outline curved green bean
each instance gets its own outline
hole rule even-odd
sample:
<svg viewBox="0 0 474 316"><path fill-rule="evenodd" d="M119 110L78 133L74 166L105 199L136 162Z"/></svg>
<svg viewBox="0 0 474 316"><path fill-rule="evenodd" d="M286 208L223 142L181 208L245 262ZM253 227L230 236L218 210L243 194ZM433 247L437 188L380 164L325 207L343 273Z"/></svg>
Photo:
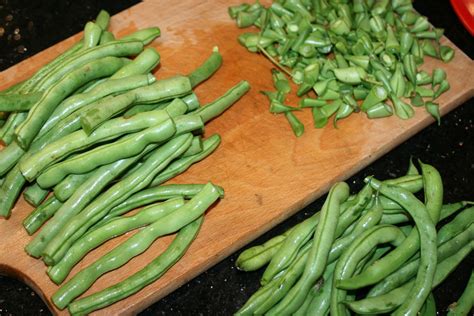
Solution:
<svg viewBox="0 0 474 316"><path fill-rule="evenodd" d="M124 217L118 218L92 231L87 233L72 245L61 260L53 266L50 266L47 271L48 275L52 281L58 284L62 283L68 275L73 267L88 253L95 248L107 241L137 228L148 225L178 209L184 205L184 199L180 197L174 198L164 202L146 207L130 217Z"/></svg>
<svg viewBox="0 0 474 316"><path fill-rule="evenodd" d="M114 74L109 79L114 79L125 78L134 75L142 74L146 74L152 71L160 62L160 55L155 48L147 47L139 54L135 57L131 63L127 64L120 69Z"/></svg>
<svg viewBox="0 0 474 316"><path fill-rule="evenodd" d="M44 188L48 188L54 186L62 180L69 174L81 174L89 172L100 166L112 163L117 160L127 158L139 154L149 143L162 143L174 135L177 130L171 118L153 127L150 127L144 130L124 137L120 140L97 147L89 151L79 154L76 156L53 165L46 170L36 179L38 184Z"/></svg>
<svg viewBox="0 0 474 316"><path fill-rule="evenodd" d="M49 265L53 264L59 261L71 244L81 237L86 230L105 216L113 207L121 203L134 193L148 186L152 179L174 159L183 153L189 146L192 140L192 134L184 134L172 139L163 145L157 148L148 158L141 167L132 174L113 185L78 214L72 218L50 242L43 253L43 259Z"/></svg>
<svg viewBox="0 0 474 316"><path fill-rule="evenodd" d="M34 239L29 242L25 248L26 252L33 257L40 257L45 248L50 242L66 224L73 217L84 209L103 189L122 173L146 154L158 146L156 145L151 145L142 153L135 157L119 160L109 165L103 166L94 171L90 176L74 193L63 205L56 213L52 219L47 223Z"/></svg>
<svg viewBox="0 0 474 316"><path fill-rule="evenodd" d="M191 84L193 88L202 82L208 79L214 73L219 69L222 63L222 56L219 52L217 47L214 47L211 55L206 61L190 74L188 76L190 80Z"/></svg>
<svg viewBox="0 0 474 316"><path fill-rule="evenodd" d="M144 44L142 45L147 45L153 41L155 39L161 35L160 29L157 27L150 27L141 29L120 38L120 41L129 40L131 40L136 41L136 40L140 41Z"/></svg>
<svg viewBox="0 0 474 316"><path fill-rule="evenodd" d="M112 286L88 296L72 302L69 306L69 312L74 315L79 314L87 314L95 310L105 307L114 303L137 292L160 277L170 268L183 256L198 233L203 221L203 216L183 228L178 232L175 238L165 251L161 254L143 269L122 281Z"/></svg>
<svg viewBox="0 0 474 316"><path fill-rule="evenodd" d="M93 171L88 173L82 174L73 174L69 175L54 187L53 190L55 197L59 200L63 202L70 198L75 191L95 172Z"/></svg>
<svg viewBox="0 0 474 316"><path fill-rule="evenodd" d="M15 165L21 158L24 154L25 152L16 142L12 142L1 150L0 153L0 176L2 176L12 169Z"/></svg>
<svg viewBox="0 0 474 316"><path fill-rule="evenodd" d="M186 204L172 213L159 219L137 233L96 261L78 273L55 292L52 297L53 303L60 309L65 308L73 299L81 294L86 290L102 275L121 266L134 257L142 253L158 238L164 235L175 232L194 221L202 216L207 209L219 199L219 191L209 182L203 189Z"/></svg>

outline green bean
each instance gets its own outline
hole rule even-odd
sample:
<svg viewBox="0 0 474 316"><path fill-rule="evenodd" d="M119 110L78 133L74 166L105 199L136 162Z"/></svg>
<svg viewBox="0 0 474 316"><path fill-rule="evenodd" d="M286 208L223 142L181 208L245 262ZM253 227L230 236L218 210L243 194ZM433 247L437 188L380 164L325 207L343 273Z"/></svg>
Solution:
<svg viewBox="0 0 474 316"><path fill-rule="evenodd" d="M328 197L321 211L320 222L316 229L312 246L310 250L303 274L300 279L284 298L272 309L271 314L278 315L284 313L290 313L297 310L299 306L304 300L309 289L313 284L323 273L334 237L339 215L339 210L340 204L347 200L349 193L349 188L346 183L342 182L334 185L329 192Z"/></svg>
<svg viewBox="0 0 474 316"><path fill-rule="evenodd" d="M363 111L367 111L371 108L387 99L388 94L387 93L386 89L380 86L374 86L369 92L367 96L364 100L361 106L361 110Z"/></svg>
<svg viewBox="0 0 474 316"><path fill-rule="evenodd" d="M189 148L184 152L180 158L185 158L199 153L202 152L203 148L203 141L201 136L199 135L195 136L194 136L191 144Z"/></svg>
<svg viewBox="0 0 474 316"><path fill-rule="evenodd" d="M134 96L130 98L131 102L127 102L120 105L114 102L110 102L103 104L99 107L95 107L87 110L81 117L81 125L86 133L89 134L101 124L113 116L126 110L131 104L135 102L139 103L156 102L167 100L182 96L188 94L191 90L190 82L188 78L180 76L174 77L157 81L148 86L138 88L128 92L127 95Z"/></svg>
<svg viewBox="0 0 474 316"><path fill-rule="evenodd" d="M366 111L367 117L371 119L387 117L393 115L393 110L391 106L385 103L380 103L371 107Z"/></svg>
<svg viewBox="0 0 474 316"><path fill-rule="evenodd" d="M245 271L255 271L259 269L270 262L276 253L277 254L284 240L286 239L287 233L278 235L264 243L247 249L241 253L238 257L236 261L236 266L238 270Z"/></svg>
<svg viewBox="0 0 474 316"><path fill-rule="evenodd" d="M54 187L53 190L55 197L62 202L64 202L71 197L74 192L95 172L93 171L88 173L82 174L73 174L69 175Z"/></svg>
<svg viewBox="0 0 474 316"><path fill-rule="evenodd" d="M20 168L24 176L31 181L37 177L46 167L59 160L77 151L86 149L95 144L114 139L127 133L132 133L161 124L170 118L166 111L160 110L137 115L130 119L118 118L109 121L89 135L82 130L71 133L57 140L52 142L20 163Z"/></svg>
<svg viewBox="0 0 474 316"><path fill-rule="evenodd" d="M339 287L345 289L354 289L377 283L394 271L413 255L418 250L420 241L417 230L413 230L400 247L391 252L372 266L367 268L364 272L358 275L340 282ZM426 208L435 223L438 221L442 203L443 188L440 175L433 167L421 163L425 188ZM395 181L385 182L385 185L393 185ZM395 205L396 208L402 207L398 202ZM385 201L382 197L380 201ZM412 177L420 177L416 175ZM404 178L409 178L409 175ZM385 217L384 221L388 220ZM391 200L396 201L392 198Z"/></svg>
<svg viewBox="0 0 474 316"><path fill-rule="evenodd" d="M331 263L333 264L328 265L324 274L323 279L323 285L313 293L315 294L311 296L311 301L306 312L307 315L325 315L328 313L330 305L331 290L333 279L333 274L336 263Z"/></svg>
<svg viewBox="0 0 474 316"><path fill-rule="evenodd" d="M452 304L448 308L448 316L467 316L472 309L474 305L474 270L473 270L469 279L466 287L458 301Z"/></svg>
<svg viewBox="0 0 474 316"><path fill-rule="evenodd" d="M435 299L433 293L430 293L421 310L420 311L419 315L422 316L437 316L436 304Z"/></svg>
<svg viewBox="0 0 474 316"><path fill-rule="evenodd" d="M358 263L370 253L378 244L391 243L396 246L400 245L405 238L404 234L397 227L388 225L378 225L360 234L341 256L337 263L335 268L331 293L331 298L330 309L331 315L345 315L345 307L341 304L344 300L346 296L346 291L339 286L340 282L351 276L355 271Z"/></svg>
<svg viewBox="0 0 474 316"><path fill-rule="evenodd" d="M42 188L36 183L33 183L24 190L23 195L24 199L31 205L36 207L37 206L45 199L49 192L49 191Z"/></svg>
<svg viewBox="0 0 474 316"><path fill-rule="evenodd" d="M124 78L114 79L109 79L99 84L89 91L71 96L59 104L42 127L38 135L41 136L50 129L62 119L81 108L98 100L109 95L119 93L139 87L151 84L155 81L155 77L150 74L146 75L132 75Z"/></svg>
<svg viewBox="0 0 474 316"><path fill-rule="evenodd" d="M17 112L10 114L4 125L2 127L0 131L0 138L2 142L6 145L8 145L12 143L14 139L15 135L15 131L26 119L28 115L28 112Z"/></svg>
<svg viewBox="0 0 474 316"><path fill-rule="evenodd" d="M403 189L393 186L386 185L375 179L367 179L368 183L382 194L394 200L401 205L411 215L414 220L419 233L421 258L418 273L413 291L414 295L409 298L397 309L396 314L403 312L411 315L419 310L431 289L432 279L435 271L437 254L436 249L436 230L430 217L430 214L435 220L440 211L436 209L439 198L433 199L432 207L426 206L410 193ZM439 187L440 184L435 181L428 181L425 184L425 191L428 183L433 182L433 188ZM438 175L434 176L435 172L428 173L434 177L429 180L434 180ZM430 213L426 212L430 209Z"/></svg>
<svg viewBox="0 0 474 316"><path fill-rule="evenodd" d="M394 112L398 117L405 120L410 118L414 116L415 113L413 109L410 105L403 101L394 94L390 94L390 98L392 101Z"/></svg>
<svg viewBox="0 0 474 316"><path fill-rule="evenodd" d="M81 271L59 288L59 290L53 294L52 299L53 303L60 309L65 308L73 299L81 294L86 290L102 275L121 266L134 257L144 252L158 237L175 232L202 216L207 209L219 199L219 192L210 182L198 194L182 207L171 213L159 219L137 233L96 261Z"/></svg>
<svg viewBox="0 0 474 316"><path fill-rule="evenodd" d="M117 218L94 230L87 233L75 242L60 261L53 266L49 267L47 273L51 280L57 284L62 283L72 269L85 255L105 242L111 239L143 226L146 226L171 213L184 205L184 199L180 197L174 198L164 202L146 207L134 215L127 217Z"/></svg>
<svg viewBox="0 0 474 316"><path fill-rule="evenodd" d="M447 224L442 227L438 232L437 237L438 243L441 244L445 242L454 236L460 233L469 227L474 221L474 207L471 207L464 210L460 213L452 220Z"/></svg>
<svg viewBox="0 0 474 316"><path fill-rule="evenodd" d="M37 179L38 184L44 188L48 188L57 184L69 174L80 174L87 173L102 165L105 165L117 160L134 156L140 153L149 143L161 143L165 141L175 134L176 128L172 120L169 119L153 127L144 130L124 137L117 141L100 146L69 159L55 164L42 173Z"/></svg>
<svg viewBox="0 0 474 316"><path fill-rule="evenodd" d="M86 64L70 73L47 90L40 99L29 112L27 118L18 128L16 132L17 136L16 140L23 149L27 149L41 128L42 124L46 121L56 106L66 97L81 85L91 80L109 75L116 71L123 63L118 57L105 57Z"/></svg>
<svg viewBox="0 0 474 316"><path fill-rule="evenodd" d="M136 208L175 197L180 196L186 199L190 199L203 189L204 185L200 184L167 184L148 188L131 195L128 199L111 209L111 211L99 222L104 223L110 219L121 215ZM215 185L220 194L221 199L225 194L222 187Z"/></svg>
<svg viewBox="0 0 474 316"><path fill-rule="evenodd" d="M455 52L451 47L443 45L441 45L440 48L440 55L441 59L445 62L449 62L450 61L454 58Z"/></svg>
<svg viewBox="0 0 474 316"><path fill-rule="evenodd" d="M206 80L214 73L219 69L222 63L222 56L219 52L217 47L214 47L211 55L206 61L190 74L188 76L190 80L191 84L193 88L202 82Z"/></svg>
<svg viewBox="0 0 474 316"><path fill-rule="evenodd" d="M439 127L441 123L440 121L440 117L439 104L432 102L429 101L425 103L426 112L427 111L437 122L437 123Z"/></svg>
<svg viewBox="0 0 474 316"><path fill-rule="evenodd" d="M456 203L444 204L442 207L440 213L440 221L443 220L456 213L463 208L468 205L474 205L474 202L468 201L461 201Z"/></svg>
<svg viewBox="0 0 474 316"><path fill-rule="evenodd" d="M0 217L4 217L7 218L11 215L11 211L17 199L20 194L22 189L26 182L26 180L21 173L17 165L15 165L6 175L2 184L0 188Z"/></svg>
<svg viewBox="0 0 474 316"><path fill-rule="evenodd" d="M2 176L12 169L15 165L21 158L25 152L16 142L12 142L7 146L3 148L0 152L0 176Z"/></svg>
<svg viewBox="0 0 474 316"><path fill-rule="evenodd" d="M203 147L202 151L193 155L185 157L182 157L174 161L152 180L150 186L155 186L159 185L172 178L182 173L186 170L193 164L200 161L208 156L217 149L221 142L221 138L218 134L214 134L209 137L203 141Z"/></svg>
<svg viewBox="0 0 474 316"><path fill-rule="evenodd" d="M301 136L304 132L304 126L299 119L295 116L293 112L285 112L284 114L286 118L290 125L293 132L297 137Z"/></svg>
<svg viewBox="0 0 474 316"><path fill-rule="evenodd" d="M155 39L161 35L160 29L157 27L147 27L149 28L144 28L140 29L121 38L120 41L130 40L135 41L140 41L144 44L142 45L147 45L153 41Z"/></svg>
<svg viewBox="0 0 474 316"><path fill-rule="evenodd" d="M299 251L311 238L319 222L320 216L320 212L317 213L295 227L286 237L279 248L279 251L272 258L264 272L260 281L262 285L268 284L277 274L288 267L293 262Z"/></svg>
<svg viewBox="0 0 474 316"><path fill-rule="evenodd" d="M395 67L395 70L392 75L390 79L390 84L392 89L397 97L400 97L404 95L406 87L406 82L404 77L404 73L403 66L401 63L397 63Z"/></svg>
<svg viewBox="0 0 474 316"><path fill-rule="evenodd" d="M437 90L435 91L433 96L433 100L437 99L440 95L449 90L450 88L449 82L447 80L443 80L439 85Z"/></svg>
<svg viewBox="0 0 474 316"><path fill-rule="evenodd" d="M71 303L68 308L70 313L74 315L79 314L87 314L95 310L105 307L114 303L137 292L160 277L181 258L197 235L203 221L203 217L200 218L189 224L180 230L177 234L175 238L165 251L161 254L144 268L120 282L114 285L86 297L81 298Z"/></svg>
<svg viewBox="0 0 474 316"><path fill-rule="evenodd" d="M80 212L108 185L123 172L147 153L154 149L158 145L151 145L142 153L135 157L119 160L109 165L103 166L94 171L90 176L71 196L56 213L52 219L47 223L35 238L28 243L25 249L28 254L34 257L40 257L45 248L49 243L70 219Z"/></svg>
<svg viewBox="0 0 474 316"><path fill-rule="evenodd" d="M239 83L230 89L223 95L214 101L198 109L191 113L199 114L204 122L205 123L214 118L218 116L222 113L234 103L242 97L250 88L250 84L246 81L240 81Z"/></svg>
<svg viewBox="0 0 474 316"><path fill-rule="evenodd" d="M87 22L84 28L83 46L85 49L97 46L100 40L100 39L102 32L102 28L98 25L92 21L88 21L90 22Z"/></svg>
<svg viewBox="0 0 474 316"><path fill-rule="evenodd" d="M64 254L65 250L76 240L82 236L87 229L102 218L115 206L126 200L128 197L146 187L158 173L162 170L175 158L182 154L190 145L192 138L192 134L184 134L172 139L156 149L141 167L134 173L116 183L103 193L78 214L72 218L50 242L43 253L43 258L46 263L50 265L56 263Z"/></svg>
<svg viewBox="0 0 474 316"><path fill-rule="evenodd" d="M353 311L359 314L363 314L386 313L391 311L405 302L410 300L411 296L416 296L417 292L414 292L416 281L411 281L385 294L374 297L367 298L352 302L346 302L346 305ZM430 290L440 284L455 268L472 250L474 246L474 241L470 241L470 242L458 251L458 252L438 263Z"/></svg>
<svg viewBox="0 0 474 316"><path fill-rule="evenodd" d="M383 224L400 225L398 224L406 223L411 221L411 219L407 214L401 213L394 213L390 214L383 214L380 223Z"/></svg>
<svg viewBox="0 0 474 316"><path fill-rule="evenodd" d="M89 62L98 59L109 56L119 57L136 55L143 50L143 44L138 41L114 41L116 42L111 42L98 46L82 50L76 54L67 57L61 64L42 79L37 88L40 92L49 88L49 87L69 73Z"/></svg>
<svg viewBox="0 0 474 316"><path fill-rule="evenodd" d="M17 111L15 112L28 111L41 97L41 93L35 92L37 93L19 94L12 94L0 95L0 111L7 112L12 112Z"/></svg>
<svg viewBox="0 0 474 316"><path fill-rule="evenodd" d="M30 235L34 234L46 221L54 215L61 206L63 202L61 202L53 196L51 196L45 201L41 204L23 220L23 225L25 229L28 233Z"/></svg>
<svg viewBox="0 0 474 316"><path fill-rule="evenodd" d="M156 49L152 47L147 47L139 54L135 57L131 63L127 64L120 69L114 74L109 79L114 79L125 78L130 76L142 74L146 74L152 71L160 62L160 56Z"/></svg>
<svg viewBox="0 0 474 316"><path fill-rule="evenodd" d="M100 10L96 18L95 22L103 31L107 30L110 22L110 16L108 12L104 10Z"/></svg>
<svg viewBox="0 0 474 316"><path fill-rule="evenodd" d="M368 297L375 297L386 293L398 287L411 280L416 275L419 264L419 258L416 258L388 276L383 280L374 286L368 293ZM474 237L474 225L470 225L468 228L459 234L455 235L451 235L449 240L442 244L438 243L438 262L440 262L456 253L470 242Z"/></svg>
<svg viewBox="0 0 474 316"><path fill-rule="evenodd" d="M100 38L99 45L102 45L111 42L116 41L116 39L113 33L108 31L103 31Z"/></svg>

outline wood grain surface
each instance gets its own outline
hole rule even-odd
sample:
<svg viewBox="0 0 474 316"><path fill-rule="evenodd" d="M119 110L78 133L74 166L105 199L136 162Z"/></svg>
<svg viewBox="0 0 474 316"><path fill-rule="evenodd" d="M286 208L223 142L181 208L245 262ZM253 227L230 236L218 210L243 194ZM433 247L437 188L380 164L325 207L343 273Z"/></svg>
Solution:
<svg viewBox="0 0 474 316"><path fill-rule="evenodd" d="M158 78L189 73L209 55L214 46L218 46L225 60L222 68L209 80L197 88L196 92L203 104L216 98L242 79L248 80L252 87L250 92L222 116L209 123L204 134L208 136L218 132L222 137L222 144L215 153L172 181L176 183L203 183L210 181L225 187L225 197L208 212L200 234L185 256L159 280L138 293L94 314L126 315L138 312L204 271L325 193L333 183L347 178L434 121L423 109L417 109L415 118L405 122L395 117L378 120L367 120L363 114L352 114L349 119L340 121L338 130L330 124L323 129L313 129L310 110L297 113L306 128L304 135L297 140L283 116L269 114L267 100L258 91L272 89L270 71L272 64L262 56L249 53L236 42L237 35L247 30L239 30L227 14L227 7L242 1L224 1L188 0L170 2L148 0L112 17L111 30L118 36L149 26L160 26L163 35L151 44L160 52L162 62L156 72ZM45 265L40 261L27 256L23 249L31 239L22 227L21 221L33 209L21 198L9 220L0 219L0 234L2 241L0 252L0 271L23 280L39 292L55 313L64 314L51 305L49 298L58 287L47 278ZM474 70L473 62L456 47L456 57L448 64L428 58L424 67L427 71L439 65L446 69L451 86L450 90L439 98L443 115L474 95L474 87L470 78ZM40 66L67 48L82 35L78 34L0 73L0 89L27 77ZM160 253L172 238L167 237L157 241L148 251L132 260L125 266L102 277L85 294L85 296L121 280L142 268ZM129 236L130 234L107 243L91 253L77 265L72 274L83 268ZM455 47L448 39L443 38L443 42Z"/></svg>

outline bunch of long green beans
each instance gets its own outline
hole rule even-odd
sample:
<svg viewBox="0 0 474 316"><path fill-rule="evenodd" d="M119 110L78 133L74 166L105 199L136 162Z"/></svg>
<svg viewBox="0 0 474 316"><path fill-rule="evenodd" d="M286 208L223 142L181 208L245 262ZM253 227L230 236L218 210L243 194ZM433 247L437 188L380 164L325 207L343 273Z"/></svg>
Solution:
<svg viewBox="0 0 474 316"><path fill-rule="evenodd" d="M350 312L357 314L382 314L391 312L395 315L436 315L436 305L431 291L442 282L474 248L474 208L471 201L443 205L443 188L441 176L434 167L420 162L421 172L411 163L407 175L394 179L380 181L372 177L365 178L366 184L360 192L350 196L348 186L345 182L336 183L331 189L321 210L309 218L263 244L247 249L240 254L236 263L239 270L252 271L267 266L261 279L261 287L235 315L346 315ZM458 303L452 305L452 315L467 315L473 306L472 294L474 278L470 282ZM414 195L422 189L424 194L423 202ZM447 224L438 225L442 221Z"/></svg>
<svg viewBox="0 0 474 316"><path fill-rule="evenodd" d="M204 138L204 124L218 116L244 95L251 87L243 80L210 104L201 106L193 88L210 77L222 65L222 57L216 47L207 60L191 73L157 80L151 72L159 63L160 55L153 47L144 47L161 34L156 27L140 30L118 39L107 29L110 16L103 10L95 21L86 23L83 39L26 80L0 93L0 111L8 115L0 135L6 147L0 151L0 216L8 218L21 192L26 200L36 208L22 222L29 235L36 234L25 249L28 254L45 262L52 281L61 285L75 265L92 250L108 240L140 228L138 232L80 271L58 289L51 299L60 310L69 307L72 314L84 314L111 304L138 291L160 277L183 256L200 229L206 210L224 195L223 188L213 184L163 184L211 154L222 142L218 133ZM145 268L116 285L73 302L103 274L118 268L148 249L158 237L175 233L176 237L169 247ZM123 215L143 205L142 210L129 217Z"/></svg>
<svg viewBox="0 0 474 316"><path fill-rule="evenodd" d="M311 107L315 128L324 127L332 116L335 127L337 121L346 118L352 113L364 111L369 119L391 116L394 112L400 119L408 119L414 116L414 107L423 107L440 123L439 105L433 101L450 88L444 69L436 68L431 74L417 68L423 64L426 55L448 62L454 57L454 51L451 47L440 44L443 29L431 27L426 18L413 9L412 0L355 0L274 0L268 8L257 2L229 7L228 12L240 28L256 26L260 31L241 34L237 40L251 52L262 53L291 78L298 85L297 96L304 97L298 107L284 105L286 97L291 90L289 85L280 82L289 80L282 73L277 76L276 92L264 92L270 100L270 113L284 113L297 137L303 134L304 127L294 113L302 108ZM317 95L317 99L311 97L312 92ZM273 75L281 71L274 70Z"/></svg>

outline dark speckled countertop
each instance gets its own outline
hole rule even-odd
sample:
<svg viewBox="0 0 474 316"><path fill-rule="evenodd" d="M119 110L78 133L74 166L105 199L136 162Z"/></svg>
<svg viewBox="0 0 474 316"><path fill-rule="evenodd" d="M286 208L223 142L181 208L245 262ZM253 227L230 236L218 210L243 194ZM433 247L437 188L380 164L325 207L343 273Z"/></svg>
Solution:
<svg viewBox="0 0 474 316"><path fill-rule="evenodd" d="M445 202L452 202L474 198L474 100L471 99L444 117L440 126L431 125L372 164L347 180L353 190L360 189L364 176L371 175L382 178L399 176L405 172L408 160L412 156L434 165L441 171L445 187ZM82 1L46 0L35 1L27 0L0 0L0 69L5 69L71 35L81 30L85 22L95 17L99 10L103 8L114 14L138 2L134 0L90 0ZM236 311L257 288L261 271L250 273L239 272L233 267L238 254L236 253L155 304L143 311L142 315L229 315ZM15 280L0 275L0 315L50 315L48 308L30 288ZM462 26L447 1L416 1L415 7L435 25L446 29L445 34L460 48L474 59L474 40ZM447 306L459 296L466 283L474 263L474 257L472 253L462 264L435 292L439 314L443 315ZM252 244L258 244L296 224L321 206L325 197L322 197L294 216L259 238ZM473 80L473 74L466 74L466 80Z"/></svg>

